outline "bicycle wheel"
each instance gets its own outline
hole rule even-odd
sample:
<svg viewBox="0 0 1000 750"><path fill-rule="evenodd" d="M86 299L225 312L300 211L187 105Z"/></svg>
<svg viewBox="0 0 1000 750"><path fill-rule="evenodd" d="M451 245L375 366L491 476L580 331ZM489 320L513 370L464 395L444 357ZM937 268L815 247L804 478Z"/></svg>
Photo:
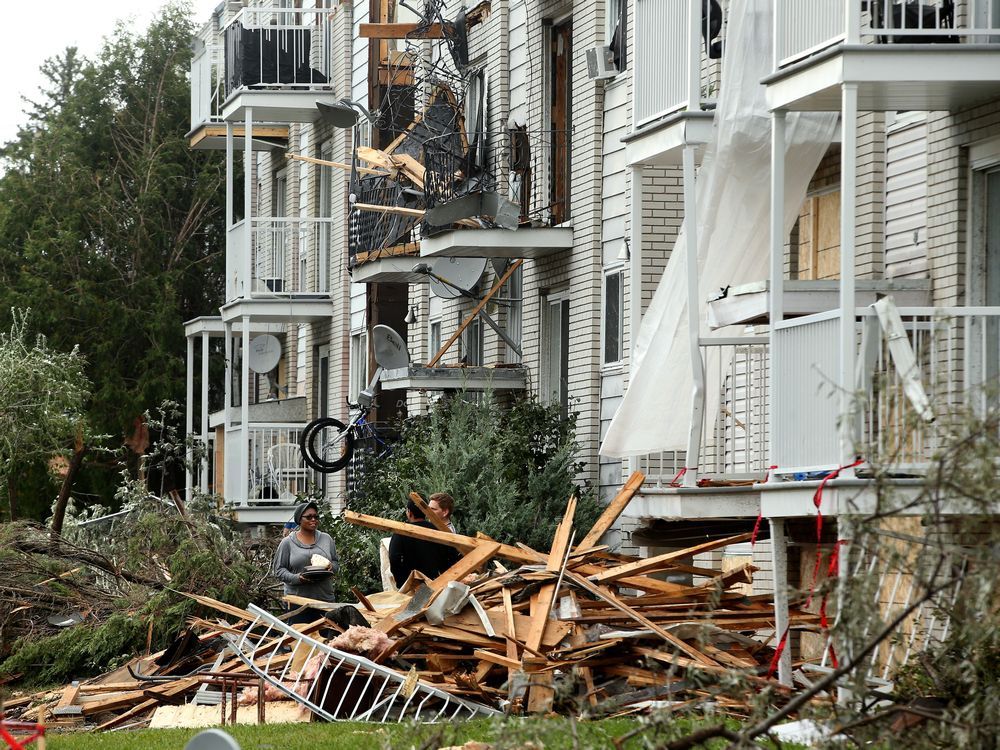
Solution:
<svg viewBox="0 0 1000 750"><path fill-rule="evenodd" d="M300 440L300 449L305 463L312 469L325 474L337 472L347 466L353 454L355 442L353 432L345 424L334 418L324 417L309 423L303 431Z"/></svg>

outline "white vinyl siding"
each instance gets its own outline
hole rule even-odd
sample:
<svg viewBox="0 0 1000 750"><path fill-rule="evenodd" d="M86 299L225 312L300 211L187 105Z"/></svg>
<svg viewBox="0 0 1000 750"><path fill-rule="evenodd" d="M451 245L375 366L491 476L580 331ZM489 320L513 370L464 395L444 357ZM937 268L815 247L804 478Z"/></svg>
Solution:
<svg viewBox="0 0 1000 750"><path fill-rule="evenodd" d="M927 119L921 114L907 114L888 128L886 144L885 251L885 274L888 279L926 278L928 270L927 253Z"/></svg>

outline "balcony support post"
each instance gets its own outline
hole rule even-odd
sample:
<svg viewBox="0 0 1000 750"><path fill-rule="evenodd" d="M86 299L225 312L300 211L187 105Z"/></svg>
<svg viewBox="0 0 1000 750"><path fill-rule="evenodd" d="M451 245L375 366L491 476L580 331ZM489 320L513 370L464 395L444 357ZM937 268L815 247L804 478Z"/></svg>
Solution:
<svg viewBox="0 0 1000 750"><path fill-rule="evenodd" d="M784 219L786 111L778 110L772 112L771 151L771 177L770 234L771 242L769 280L769 344L768 348L769 364L769 394L777 393L776 382L779 364L776 360L775 327L783 321L783 288L784 266ZM778 430L776 409L772 407L769 411L770 426L769 433L769 464L777 463Z"/></svg>
<svg viewBox="0 0 1000 750"><path fill-rule="evenodd" d="M855 363L857 342L855 316L855 275L857 183L856 169L858 96L857 84L844 83L842 87L841 199L840 302L840 370L839 374L840 396L840 451L839 462L841 466L848 466L854 459ZM847 478L854 475L854 469L845 469L840 476Z"/></svg>
<svg viewBox="0 0 1000 750"><path fill-rule="evenodd" d="M251 320L249 316L245 315L241 319L242 329L241 376L241 396L240 455L239 464L240 468L239 499L241 504L249 504L250 450L250 429L249 420L250 386L249 354L250 350L250 334Z"/></svg>
<svg viewBox="0 0 1000 750"><path fill-rule="evenodd" d="M253 292L253 281L252 234L253 230L252 209L253 159L252 145L253 135L253 110L249 105L246 109L246 119L244 125L244 223L243 244L241 261L244 266L242 297L249 298Z"/></svg>
<svg viewBox="0 0 1000 750"><path fill-rule="evenodd" d="M779 644L784 637L785 645L778 662L778 678L781 685L792 686L791 652L787 636L789 622L788 599L788 573L787 540L785 536L785 520L780 518L769 518L774 585L773 601L775 624L775 646Z"/></svg>
<svg viewBox="0 0 1000 750"><path fill-rule="evenodd" d="M701 110L701 21L703 0L688 0L687 16L688 20L687 58L688 66L687 72L688 76L688 110Z"/></svg>
<svg viewBox="0 0 1000 750"><path fill-rule="evenodd" d="M684 223L687 269L687 297L689 348L692 372L692 404L685 465L687 469L683 477L684 486L697 486L700 446L704 417L705 395L705 375L700 346L700 320L698 258L698 226L696 194L695 144L686 144L683 151L682 160L684 188Z"/></svg>
<svg viewBox="0 0 1000 750"><path fill-rule="evenodd" d="M844 3L846 15L845 19L846 25L846 43L849 45L857 45L861 43L861 3L849 1Z"/></svg>
<svg viewBox="0 0 1000 750"><path fill-rule="evenodd" d="M186 394L185 417L185 440L189 443L186 450L185 485L185 501L190 502L192 498L194 481L194 471L193 462L194 456L192 439L194 435L194 338L189 334L186 338Z"/></svg>
<svg viewBox="0 0 1000 750"><path fill-rule="evenodd" d="M629 295L629 307L630 347L629 364L630 378L635 372L635 352L642 315L642 297L643 201L643 185L644 167L640 164L635 164L630 167L631 177L630 200ZM629 475L639 469L639 457L630 455L629 460Z"/></svg>
<svg viewBox="0 0 1000 750"><path fill-rule="evenodd" d="M209 361L210 335L207 331L202 333L201 340L202 357L201 362L201 431L203 447L205 451L201 463L200 492L208 494L209 480L208 474L210 465L208 451L210 442L209 437ZM214 488L218 493L218 488Z"/></svg>

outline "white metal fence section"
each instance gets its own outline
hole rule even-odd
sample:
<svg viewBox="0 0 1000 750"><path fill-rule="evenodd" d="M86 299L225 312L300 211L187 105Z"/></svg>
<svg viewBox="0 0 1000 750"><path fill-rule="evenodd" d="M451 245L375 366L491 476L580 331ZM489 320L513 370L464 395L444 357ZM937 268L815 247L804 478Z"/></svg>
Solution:
<svg viewBox="0 0 1000 750"><path fill-rule="evenodd" d="M754 473L766 470L768 450L768 337L764 336L703 339L701 346L706 375L706 392L718 394L719 407L714 417L706 411L707 422L702 432L703 437L698 473L721 474Z"/></svg>
<svg viewBox="0 0 1000 750"><path fill-rule="evenodd" d="M838 434L839 396L836 388L839 364L838 351L840 311L830 311L775 324L772 336L773 346L774 396L771 405L774 453L771 458L780 471L810 471L833 467L838 464Z"/></svg>
<svg viewBox="0 0 1000 750"><path fill-rule="evenodd" d="M228 428L225 439L225 460L218 462L226 467L223 479L225 487L224 495L228 504L245 506L254 505L294 504L297 495L322 486L323 476L306 466L299 451L299 440L304 424L251 424L249 430L249 473L245 490L242 484L239 469L242 431L239 425ZM219 484L216 470L216 487L218 492Z"/></svg>
<svg viewBox="0 0 1000 750"><path fill-rule="evenodd" d="M257 618L239 635L226 635L232 649L248 668L275 688L327 721L347 720L380 722L408 720L427 722L457 722L483 716L499 716L501 712L489 706L460 698L424 681L415 679L408 673L378 664L364 657L336 649L324 642L303 634L252 603L247 610Z"/></svg>
<svg viewBox="0 0 1000 750"><path fill-rule="evenodd" d="M223 48L221 44L206 44L193 56L191 64L191 130L205 124L221 122L221 107L223 95Z"/></svg>
<svg viewBox="0 0 1000 750"><path fill-rule="evenodd" d="M997 400L1000 371L1000 308L981 307L953 308L899 308L904 329L915 356L921 382L929 398L936 419L930 423L921 419L903 391L904 376L889 358L886 335L880 335L879 345L866 355L862 352L863 381L860 385L863 404L861 423L862 452L866 457L903 470L925 468L956 418L982 413ZM872 316L875 312L865 310L865 316Z"/></svg>
<svg viewBox="0 0 1000 750"><path fill-rule="evenodd" d="M268 296L279 295L314 294L327 290L329 285L324 285L320 277L322 270L331 267L331 259L327 258L325 263L320 262L319 252L331 252L332 244L329 240L335 218L323 218L273 217L275 218L252 218L250 239L252 258L251 294ZM243 266L237 262L238 268Z"/></svg>
<svg viewBox="0 0 1000 750"><path fill-rule="evenodd" d="M947 0L868 0L775 0L775 69L854 35L862 43L888 44L901 43L958 42L962 41L981 42L995 41L1000 34L1000 4L993 0L969 0L952 3ZM848 29L849 3L858 3L861 12L852 12L851 16L856 18L855 29Z"/></svg>
<svg viewBox="0 0 1000 750"><path fill-rule="evenodd" d="M329 88L331 65L331 9L301 8L280 9L259 6L243 8L224 28L225 64L225 86L226 96L241 88L272 89L292 88L301 89Z"/></svg>

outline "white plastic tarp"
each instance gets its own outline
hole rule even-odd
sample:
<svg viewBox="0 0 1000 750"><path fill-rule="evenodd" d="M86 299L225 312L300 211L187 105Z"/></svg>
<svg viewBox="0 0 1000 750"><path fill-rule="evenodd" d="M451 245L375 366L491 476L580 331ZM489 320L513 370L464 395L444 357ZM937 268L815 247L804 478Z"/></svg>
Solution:
<svg viewBox="0 0 1000 750"><path fill-rule="evenodd" d="M713 139L706 149L696 186L698 229L699 317L705 327L705 301L722 287L766 279L769 271L770 153L771 120L760 80L772 70L772 0L733 0L730 5L727 39ZM638 331L633 352L634 363L628 388L599 451L606 456L640 455L663 450L685 450L691 417L692 371L688 340L686 230L682 225L663 276ZM834 136L838 115L834 113L788 114L786 133L785 233L789 232L797 216L811 178ZM705 411L710 418L717 412L719 393L708 392Z"/></svg>

